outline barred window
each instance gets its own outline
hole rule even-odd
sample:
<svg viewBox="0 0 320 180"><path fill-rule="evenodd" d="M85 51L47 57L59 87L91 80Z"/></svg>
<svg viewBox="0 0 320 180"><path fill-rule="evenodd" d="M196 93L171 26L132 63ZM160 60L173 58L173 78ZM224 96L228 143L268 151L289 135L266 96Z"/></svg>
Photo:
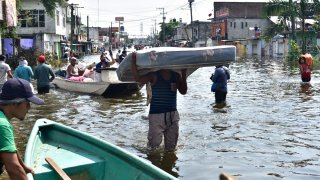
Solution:
<svg viewBox="0 0 320 180"><path fill-rule="evenodd" d="M45 11L43 10L22 10L20 14L22 15L22 18L18 21L20 21L21 27L45 27Z"/></svg>

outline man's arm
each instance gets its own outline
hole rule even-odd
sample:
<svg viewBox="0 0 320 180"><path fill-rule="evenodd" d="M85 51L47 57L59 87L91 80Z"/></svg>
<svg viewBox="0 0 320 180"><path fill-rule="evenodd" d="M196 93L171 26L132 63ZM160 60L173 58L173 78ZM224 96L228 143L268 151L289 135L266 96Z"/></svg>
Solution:
<svg viewBox="0 0 320 180"><path fill-rule="evenodd" d="M116 62L114 58L113 59L113 54L111 50L109 50L109 53L112 61L108 61L108 62L110 66L114 64Z"/></svg>
<svg viewBox="0 0 320 180"><path fill-rule="evenodd" d="M131 68L134 80L138 82L143 83L152 82L153 80L153 76L152 74L148 74L143 76L140 76L137 68L136 62L137 56L136 58L136 53L134 52L133 51L132 56Z"/></svg>
<svg viewBox="0 0 320 180"><path fill-rule="evenodd" d="M12 71L10 70L7 71L7 75L9 78L13 78Z"/></svg>
<svg viewBox="0 0 320 180"><path fill-rule="evenodd" d="M50 82L54 80L55 78L55 74L54 74L52 69L50 67L49 72L51 76L50 81Z"/></svg>
<svg viewBox="0 0 320 180"><path fill-rule="evenodd" d="M20 165L22 166L26 174L30 173L34 174L34 170L30 167L26 166L21 157L19 152L17 150L17 154Z"/></svg>
<svg viewBox="0 0 320 180"><path fill-rule="evenodd" d="M0 154L0 158L5 166L7 172L11 180L27 180L27 175L24 169L20 163L19 161L18 154L16 153L1 152Z"/></svg>
<svg viewBox="0 0 320 180"><path fill-rule="evenodd" d="M188 90L186 79L187 79L186 72L187 70L186 69L182 69L181 72L181 78L179 75L178 78L177 83L179 92L183 95L187 93L187 88Z"/></svg>

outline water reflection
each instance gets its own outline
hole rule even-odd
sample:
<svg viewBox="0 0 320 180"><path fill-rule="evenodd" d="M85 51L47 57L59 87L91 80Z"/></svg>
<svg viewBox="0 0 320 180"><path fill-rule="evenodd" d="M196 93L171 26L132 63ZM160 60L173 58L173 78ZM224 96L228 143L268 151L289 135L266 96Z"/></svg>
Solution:
<svg viewBox="0 0 320 180"><path fill-rule="evenodd" d="M147 159L151 161L152 163L153 164L169 173L170 174L176 177L179 177L177 167L175 167L176 161L178 158L175 153L176 152L167 152L159 151L155 151L147 154Z"/></svg>

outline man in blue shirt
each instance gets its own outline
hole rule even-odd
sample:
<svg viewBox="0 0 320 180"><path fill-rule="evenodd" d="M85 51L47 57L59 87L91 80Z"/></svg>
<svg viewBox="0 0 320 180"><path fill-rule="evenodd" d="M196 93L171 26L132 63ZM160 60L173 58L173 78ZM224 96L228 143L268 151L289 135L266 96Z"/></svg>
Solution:
<svg viewBox="0 0 320 180"><path fill-rule="evenodd" d="M27 81L31 82L31 78L33 77L33 72L30 66L28 66L28 62L27 61L24 57L20 57L19 62L19 66L15 69L14 73L14 77L15 77L27 80Z"/></svg>
<svg viewBox="0 0 320 180"><path fill-rule="evenodd" d="M210 90L213 92L215 92L215 101L218 105L218 103L222 103L226 101L227 89L227 80L231 77L227 75L229 72L221 65L217 65L214 73L211 79L212 80L214 84L212 85L215 87Z"/></svg>
<svg viewBox="0 0 320 180"><path fill-rule="evenodd" d="M34 77L37 81L37 87L38 93L49 93L50 87L50 83L55 77L55 76L52 69L49 65L45 64L45 56L41 55L38 59L39 64L36 67L34 73Z"/></svg>

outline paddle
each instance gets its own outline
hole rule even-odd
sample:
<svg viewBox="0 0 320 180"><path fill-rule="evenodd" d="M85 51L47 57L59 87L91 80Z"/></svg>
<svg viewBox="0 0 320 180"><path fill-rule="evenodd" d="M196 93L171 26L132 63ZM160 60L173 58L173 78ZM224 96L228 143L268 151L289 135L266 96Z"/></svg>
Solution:
<svg viewBox="0 0 320 180"><path fill-rule="evenodd" d="M48 164L53 168L56 173L58 173L59 176L64 180L71 180L71 178L57 165L54 160L48 157L45 158L45 159Z"/></svg>

